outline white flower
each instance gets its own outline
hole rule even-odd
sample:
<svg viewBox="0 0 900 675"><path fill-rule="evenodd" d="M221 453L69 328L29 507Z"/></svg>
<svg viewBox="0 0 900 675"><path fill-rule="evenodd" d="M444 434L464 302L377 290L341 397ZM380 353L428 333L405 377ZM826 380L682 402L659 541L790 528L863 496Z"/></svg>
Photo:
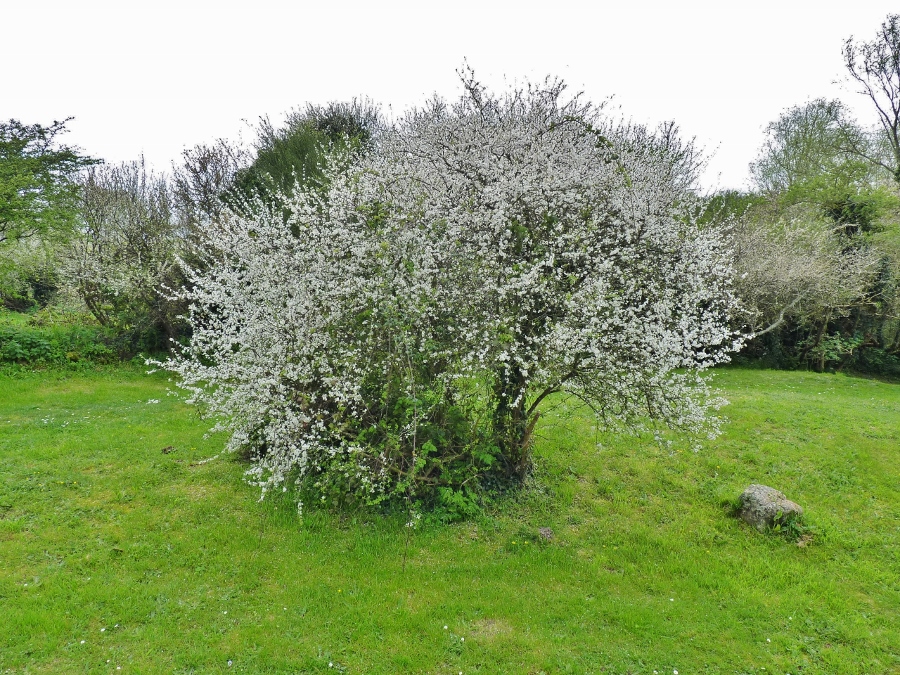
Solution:
<svg viewBox="0 0 900 675"><path fill-rule="evenodd" d="M719 427L710 414L723 402L711 395L700 373L722 362L742 343L729 324L738 302L731 289L731 262L720 230L696 222L698 201L678 167L676 138L633 125L617 125L578 97L566 99L561 81L496 95L467 78L460 101L416 109L385 132L369 157L324 156L325 191L301 187L279 197L285 209L253 209L201 226L199 254L209 263L198 269L183 265L190 283L180 298L190 304L191 342L166 362L191 402L204 406L228 435L227 449L262 449L246 476L264 492L312 472L353 479L368 498L391 490L407 465L352 440L379 422L366 396L391 373L410 373L410 362L429 363L428 382L453 390L461 380L499 383L480 403L533 416L526 406L548 392L562 390L592 405L606 426L641 428L647 412L676 428L714 434ZM414 447L411 424L400 441Z"/></svg>

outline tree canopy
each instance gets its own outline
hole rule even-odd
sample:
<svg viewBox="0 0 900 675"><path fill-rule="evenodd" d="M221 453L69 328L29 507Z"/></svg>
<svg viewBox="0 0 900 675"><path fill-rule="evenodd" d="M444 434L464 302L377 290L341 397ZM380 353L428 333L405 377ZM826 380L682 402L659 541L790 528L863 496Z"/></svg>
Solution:
<svg viewBox="0 0 900 675"><path fill-rule="evenodd" d="M70 118L47 126L36 124L29 125L13 119L0 123L0 243L57 230L69 230L75 223L79 190L75 175L83 168L97 162L85 156L75 148L58 144L58 138L64 131Z"/></svg>
<svg viewBox="0 0 900 675"><path fill-rule="evenodd" d="M258 127L254 158L249 165L239 170L234 177L233 188L224 195L233 208L239 208L242 200L260 198L264 201L278 200L277 195L290 195L297 185L306 186L320 183L327 178L322 170L325 154L332 147L348 151L363 152L370 148L377 133L383 124L377 107L367 100L354 100L350 102L332 102L324 106L309 105L288 114L284 126L277 126L267 117L262 118Z"/></svg>
<svg viewBox="0 0 900 675"><path fill-rule="evenodd" d="M724 360L740 343L729 322L737 302L730 288L730 264L720 229L696 221L697 203L684 176L690 152L670 127L657 131L609 123L598 107L566 95L557 81L497 95L466 76L464 96L452 105L438 98L384 131L372 153L339 150L323 156L324 189L298 184L291 194L279 194L283 209L252 209L204 231L205 258L215 264L189 271L192 342L168 363L197 402L205 404L231 434L229 447L246 451L256 461L251 473L266 489L298 476L324 498L350 494L376 501L406 495L460 507L485 476L521 478L529 468L534 427L546 398L561 391L581 398L606 425L638 428L656 422L695 432L715 432L709 412L718 405L699 373Z"/></svg>
<svg viewBox="0 0 900 675"><path fill-rule="evenodd" d="M879 142L863 130L849 115L841 101L817 99L808 103L789 108L767 127L765 140L757 159L751 166L751 176L761 193L783 207L806 204L837 225L846 228L848 233L871 230L876 227L879 214L890 195L884 188L884 172L862 156Z"/></svg>

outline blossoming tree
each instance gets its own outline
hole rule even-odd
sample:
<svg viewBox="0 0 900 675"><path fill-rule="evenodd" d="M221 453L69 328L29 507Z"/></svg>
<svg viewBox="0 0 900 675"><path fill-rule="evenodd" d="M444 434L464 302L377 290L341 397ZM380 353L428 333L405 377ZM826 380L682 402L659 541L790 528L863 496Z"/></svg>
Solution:
<svg viewBox="0 0 900 675"><path fill-rule="evenodd" d="M607 426L639 427L651 420L694 432L715 432L710 410L717 405L700 374L740 346L728 320L738 305L730 287L730 258L720 231L699 225L685 161L691 152L666 127L663 134L607 122L599 108L566 95L556 80L495 96L466 75L464 96L451 105L437 98L384 131L367 157L330 154L322 183L285 196L286 209L272 212L262 206L206 228L203 247L208 265L191 277L192 341L168 364L197 403L204 404L230 434L229 448L246 450L255 460L250 473L266 490L296 476L324 497L349 495L376 500L404 495L463 509L485 476L520 478L528 471L533 434L543 400L557 392L567 392L587 403Z"/></svg>

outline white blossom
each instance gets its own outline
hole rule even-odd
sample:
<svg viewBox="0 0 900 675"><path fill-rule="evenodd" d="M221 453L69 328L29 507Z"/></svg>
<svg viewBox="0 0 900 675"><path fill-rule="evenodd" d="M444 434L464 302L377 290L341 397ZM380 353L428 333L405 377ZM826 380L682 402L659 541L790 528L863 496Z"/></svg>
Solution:
<svg viewBox="0 0 900 675"><path fill-rule="evenodd" d="M684 149L671 135L610 123L595 106L566 96L556 80L497 97L466 76L464 96L452 106L438 98L408 115L379 137L375 151L361 158L332 154L323 169L327 184L282 196L286 211L258 208L204 226L201 269L188 269L191 343L165 365L180 375L180 385L229 432L228 448L252 450L251 479L266 490L294 477L336 471L373 498L428 465L418 432L430 406L421 391L436 391L470 413L473 429L488 416L504 461L515 472L525 471L541 401L556 391L570 392L589 404L605 425L638 427L651 418L688 431L716 432L709 411L720 403L708 390L701 372L724 361L741 343L728 321L738 304L731 290L732 269L721 231L695 222L696 201L685 178ZM393 377L401 383L414 415L402 431L405 450L398 455L367 445L364 431L377 425L380 401L373 399Z"/></svg>

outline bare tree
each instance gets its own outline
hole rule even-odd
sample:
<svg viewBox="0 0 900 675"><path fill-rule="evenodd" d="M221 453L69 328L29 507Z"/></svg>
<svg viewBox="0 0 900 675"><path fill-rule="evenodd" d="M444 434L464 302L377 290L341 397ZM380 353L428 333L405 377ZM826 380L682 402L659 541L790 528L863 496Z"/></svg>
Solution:
<svg viewBox="0 0 900 675"><path fill-rule="evenodd" d="M850 146L856 153L890 172L895 182L900 186L900 14L890 14L882 24L875 38L869 42L856 42L852 36L845 43L843 50L844 61L851 78L861 87L858 92L869 97L876 108L884 135L885 152L881 153L860 145Z"/></svg>
<svg viewBox="0 0 900 675"><path fill-rule="evenodd" d="M182 152L182 161L174 166L171 184L174 204L183 225L190 229L196 228L199 224L217 220L232 198L236 198L231 193L237 173L251 165L252 157L248 150L225 139L219 139L210 145L199 144Z"/></svg>
<svg viewBox="0 0 900 675"><path fill-rule="evenodd" d="M116 166L104 165L90 168L81 178L81 226L69 249L65 266L69 282L101 325L131 330L159 329L169 338L174 337L177 312L168 298L166 287L177 283L178 268L175 261L179 238L176 232L172 192L165 177L148 171L142 160Z"/></svg>

